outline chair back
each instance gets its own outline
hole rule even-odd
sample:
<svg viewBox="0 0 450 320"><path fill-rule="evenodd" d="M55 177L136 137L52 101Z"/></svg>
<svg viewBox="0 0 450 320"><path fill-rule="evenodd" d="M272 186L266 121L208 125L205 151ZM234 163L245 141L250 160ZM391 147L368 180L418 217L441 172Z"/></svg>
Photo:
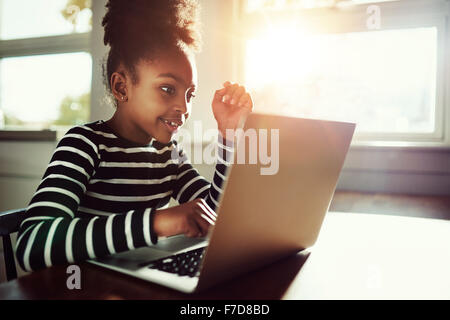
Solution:
<svg viewBox="0 0 450 320"><path fill-rule="evenodd" d="M23 208L21 209L12 210L0 212L0 235L3 241L3 250L6 273L6 277L7 281L17 278L17 273L14 256L14 252L12 247L11 238L11 234L18 231L20 225L25 216L24 214L27 208Z"/></svg>

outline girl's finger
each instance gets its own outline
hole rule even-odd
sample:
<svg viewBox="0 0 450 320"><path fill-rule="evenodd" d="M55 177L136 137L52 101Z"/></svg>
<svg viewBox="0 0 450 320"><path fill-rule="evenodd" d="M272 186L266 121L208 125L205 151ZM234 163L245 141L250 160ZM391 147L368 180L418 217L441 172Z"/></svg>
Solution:
<svg viewBox="0 0 450 320"><path fill-rule="evenodd" d="M251 98L249 93L246 93L242 95L239 100L237 105L240 107L244 107L248 102L251 102Z"/></svg>
<svg viewBox="0 0 450 320"><path fill-rule="evenodd" d="M226 93L227 89L227 87L225 87L223 88L216 91L216 92L222 95Z"/></svg>
<svg viewBox="0 0 450 320"><path fill-rule="evenodd" d="M249 101L247 101L247 103L243 106L247 109L249 109L249 111L252 111L253 107L253 104L251 99L251 97Z"/></svg>
<svg viewBox="0 0 450 320"><path fill-rule="evenodd" d="M197 214L194 218L196 223L199 227L199 232L200 232L205 235L207 234L210 225L214 225L214 222L213 222L207 217L205 213L201 212L200 208L199 210L198 208Z"/></svg>
<svg viewBox="0 0 450 320"><path fill-rule="evenodd" d="M224 82L223 86L226 87L230 86L231 85L232 85L230 81L225 81L227 82Z"/></svg>
<svg viewBox="0 0 450 320"><path fill-rule="evenodd" d="M225 94L227 89L225 88L221 88L223 89L216 90L214 96L214 100L217 100L222 101L223 99L224 94Z"/></svg>
<svg viewBox="0 0 450 320"><path fill-rule="evenodd" d="M198 235L201 231L201 229L200 227L197 223L195 219L188 219L188 229L186 233L184 234L188 237L194 237Z"/></svg>
<svg viewBox="0 0 450 320"><path fill-rule="evenodd" d="M234 84L227 87L225 88L227 89L222 101L225 103L229 103L234 93L239 87L239 85L235 84Z"/></svg>
<svg viewBox="0 0 450 320"><path fill-rule="evenodd" d="M245 92L245 88L243 86L239 86L234 92L231 101L230 99L230 104L234 105L238 105L237 104L242 96Z"/></svg>

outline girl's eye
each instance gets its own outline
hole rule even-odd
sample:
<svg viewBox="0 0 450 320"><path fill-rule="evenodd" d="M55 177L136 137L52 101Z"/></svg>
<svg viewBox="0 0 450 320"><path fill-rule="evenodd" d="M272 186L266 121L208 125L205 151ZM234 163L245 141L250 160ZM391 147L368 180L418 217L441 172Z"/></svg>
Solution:
<svg viewBox="0 0 450 320"><path fill-rule="evenodd" d="M175 92L175 88L174 88L170 86L162 86L161 89L165 92L170 95L173 95Z"/></svg>

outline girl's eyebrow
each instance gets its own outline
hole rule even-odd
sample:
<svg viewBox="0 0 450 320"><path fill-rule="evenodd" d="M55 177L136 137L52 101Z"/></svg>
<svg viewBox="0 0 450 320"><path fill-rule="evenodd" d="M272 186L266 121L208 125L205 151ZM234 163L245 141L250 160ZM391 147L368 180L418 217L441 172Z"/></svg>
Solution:
<svg viewBox="0 0 450 320"><path fill-rule="evenodd" d="M186 86L187 86L186 82L180 77L172 73L162 73L158 75L157 78L171 78L180 83ZM190 83L192 84L188 87L194 87L195 89L196 85L193 83Z"/></svg>

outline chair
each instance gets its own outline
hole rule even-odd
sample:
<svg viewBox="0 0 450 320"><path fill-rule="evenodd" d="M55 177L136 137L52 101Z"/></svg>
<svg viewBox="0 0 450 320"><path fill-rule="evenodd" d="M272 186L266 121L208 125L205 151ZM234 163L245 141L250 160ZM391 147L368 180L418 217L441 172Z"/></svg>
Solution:
<svg viewBox="0 0 450 320"><path fill-rule="evenodd" d="M9 281L17 278L17 273L14 256L14 253L11 242L11 234L18 231L20 224L24 218L26 209L22 207L22 209L11 210L2 212L0 212L0 235L3 240L3 249L7 281Z"/></svg>

